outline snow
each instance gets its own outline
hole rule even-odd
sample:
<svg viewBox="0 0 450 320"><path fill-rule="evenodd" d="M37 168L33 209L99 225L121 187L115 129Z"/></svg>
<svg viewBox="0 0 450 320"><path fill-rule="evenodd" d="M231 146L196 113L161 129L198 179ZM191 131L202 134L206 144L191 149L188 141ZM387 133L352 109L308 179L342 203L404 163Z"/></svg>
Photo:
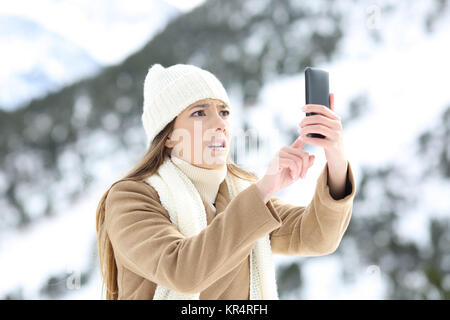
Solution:
<svg viewBox="0 0 450 320"><path fill-rule="evenodd" d="M164 1L178 8L184 12L187 12L204 3L207 0L166 0Z"/></svg>
<svg viewBox="0 0 450 320"><path fill-rule="evenodd" d="M86 0L67 0L63 1L47 0L28 1L24 0L4 2L0 8L0 46L3 58L0 62L0 108L10 110L22 107L28 103L31 99L41 97L85 77L92 76L103 67L120 63L124 59L147 43L152 36L163 29L169 21L180 14L180 10L163 1L117 0L103 0L94 2Z"/></svg>
<svg viewBox="0 0 450 320"><path fill-rule="evenodd" d="M419 159L415 153L414 144L419 134L436 126L443 109L450 101L450 95L445 77L450 71L450 66L447 61L450 49L445 39L450 39L450 27L441 24L439 29L428 38L418 30L420 26L417 15L405 14L390 20L383 35L387 36L387 44L377 48L371 47L360 28L349 28L344 32L347 43L342 46L341 59L336 59L330 64L316 65L330 71L330 92L335 93L335 112L342 117L349 114L348 106L354 95L360 93L368 93L370 104L359 119L350 122L344 129L344 147L353 169L357 185L361 165L378 167L384 163L397 163L399 168L404 168L408 180L416 181L415 185L405 186L403 181L398 181L399 188L410 188L412 198L424 197L417 207L413 207L403 213L406 218L400 221L398 232L403 239L410 239L421 244L429 242L428 221L432 215L448 216L450 184L436 177L419 181L425 159ZM322 258L316 261L312 258L305 263L306 271L303 279L308 279L303 289L308 299L381 299L387 287L381 271L379 277L360 275L354 285L347 283L335 283L340 277L337 262L328 262ZM282 128L297 126L304 116L299 109L304 103L304 75L300 74L292 77L284 77L266 85L262 93L262 101L251 115L254 126L264 128L265 135L275 134L281 129L266 121L279 116L282 120L277 124ZM316 156L315 164L309 170L305 180L299 180L293 186L279 192L278 196L293 204L307 206L313 195L317 179L326 162L323 149L309 144L302 149ZM277 150L288 142L281 143L279 139L272 139L274 147L268 156L272 157ZM276 255L276 260L279 264L292 259ZM408 21L407 36L392 30L402 30ZM357 24L357 18L351 20L353 25ZM372 270L379 270L379 266L372 266ZM258 164L263 167L268 164Z"/></svg>
<svg viewBox="0 0 450 320"><path fill-rule="evenodd" d="M392 12L383 11L385 1L378 6L357 6L344 1L334 5L349 8L344 42L340 45L338 59L317 66L330 71L330 87L335 96L335 112L345 119L350 115L349 105L352 99L360 94L367 94L368 101L358 118L349 120L344 127L344 141L346 154L351 163L358 185L361 165L377 168L393 163L403 179L390 179L390 186L419 201L404 208L403 217L396 227L402 239L425 243L429 242L428 221L433 216L448 217L450 183L437 176L420 177L424 168L435 160L417 156L415 146L418 135L429 129L442 130L437 126L442 110L450 103L450 94L445 77L450 71L450 66L447 61L450 48L446 45L450 35L448 12L437 24L433 35L424 34L423 26L423 13L429 11L426 2L402 3L402 7ZM41 220L24 230L4 232L0 236L0 294L4 295L22 286L27 298L40 299L39 290L50 274L67 273L66 294L61 299L99 299L101 282L97 267L91 282L77 287L78 275L92 265L92 248L95 243L95 212L98 201L109 185L134 163L130 156L131 152L118 152L113 139L106 134L98 133L78 142L77 148L95 159L103 154L114 153L114 161L94 163L91 173L96 183L83 193L84 197L74 205L62 207L57 216ZM251 132L238 132L238 123L245 117L263 138L266 148L250 156L243 165L262 176L269 162L279 148L291 141L284 141L285 130L295 128L305 115L300 109L304 102L304 75L300 74L275 79L264 86L257 108L242 109L235 94L230 95L234 109L234 135L240 139ZM304 261L301 294L304 299L384 299L388 281L378 265L359 265L351 281L344 281L341 276L342 266L335 255L302 258L275 255L276 266L298 260ZM307 177L276 195L295 205L307 205L313 196L318 177L326 162L324 153L319 147L308 145L303 149L316 156L315 164L308 172ZM97 58L109 63L121 60L139 41L137 36L128 42L122 56L116 53L110 55L104 49L92 49ZM94 45L92 39L82 39L81 35L91 34L85 27L75 28L72 20L70 29L61 29L62 33L73 34L76 41L86 48ZM82 96L76 105L76 117L84 119L90 110L89 99ZM60 165L74 171L80 159L68 150ZM63 187L76 190L79 181L75 172L60 186L54 186L55 190ZM411 274L407 281L418 288L424 280L420 274ZM139 128L127 133L137 145L143 131ZM372 203L366 212L362 206L356 214L370 214L383 204ZM368 30L380 33L382 39L379 45L370 39ZM10 2L10 10L20 12L23 1ZM112 129L118 124L112 114L104 119ZM31 204L35 210L42 210L39 199L31 198ZM50 1L39 1L43 11L56 4ZM373 237L377 245L382 245L385 238L382 233ZM369 191L373 196L381 190L375 183ZM127 101L118 102L117 108L126 111ZM62 25L56 17L53 23L50 18L46 26ZM58 10L69 10L74 2L69 2ZM106 38L107 48L111 48L112 39ZM450 277L446 277L444 284L450 288ZM253 38L252 42L258 44L258 38ZM141 39L150 36L141 34ZM33 10L26 10L31 16ZM119 23L116 28L124 27Z"/></svg>
<svg viewBox="0 0 450 320"><path fill-rule="evenodd" d="M30 2L26 0L19 0L2 4L0 13L21 15L39 23L49 30L57 32L62 36L72 41L89 52L99 62L106 65L119 63L123 59L146 43L151 36L163 28L173 15L177 15L179 11L164 1L118 0L99 0L94 2L87 0L67 0L63 1L47 0L41 0Z"/></svg>
<svg viewBox="0 0 450 320"><path fill-rule="evenodd" d="M90 262L89 254L95 234L95 208L92 201L84 201L74 208L67 208L59 215L51 219L45 219L19 232L12 232L2 235L3 239L0 243L0 261L2 261L0 280L2 294L12 291L18 286L22 286L24 296L33 299L39 298L39 290L45 283L47 274L56 274L72 270L82 270L87 267ZM98 191L92 190L91 199L100 198Z"/></svg>

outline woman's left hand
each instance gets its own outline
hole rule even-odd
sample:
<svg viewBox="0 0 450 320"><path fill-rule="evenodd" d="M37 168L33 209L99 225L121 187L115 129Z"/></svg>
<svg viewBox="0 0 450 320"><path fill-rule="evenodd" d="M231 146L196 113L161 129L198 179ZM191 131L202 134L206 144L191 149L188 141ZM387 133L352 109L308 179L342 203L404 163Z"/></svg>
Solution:
<svg viewBox="0 0 450 320"><path fill-rule="evenodd" d="M301 108L305 113L314 112L319 114L307 116L299 123L301 130L300 134L301 136L301 140L307 144L317 145L324 148L326 158L329 163L338 165L339 164L346 163L346 160L343 143L343 128L341 122L341 118L335 113L334 102L334 93L329 94L330 109L323 105L307 104ZM306 136L307 133L319 133L326 137L324 138L315 138Z"/></svg>

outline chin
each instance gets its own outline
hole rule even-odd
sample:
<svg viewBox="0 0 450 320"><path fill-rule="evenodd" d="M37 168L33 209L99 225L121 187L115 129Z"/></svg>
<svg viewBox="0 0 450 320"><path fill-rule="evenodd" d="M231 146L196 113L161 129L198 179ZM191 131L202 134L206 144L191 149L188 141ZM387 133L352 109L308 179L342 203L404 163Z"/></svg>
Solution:
<svg viewBox="0 0 450 320"><path fill-rule="evenodd" d="M207 161L206 159L202 165L203 167L211 169L219 169L226 165L227 163L227 157L226 155L222 156L222 154L220 157L216 157L212 160Z"/></svg>

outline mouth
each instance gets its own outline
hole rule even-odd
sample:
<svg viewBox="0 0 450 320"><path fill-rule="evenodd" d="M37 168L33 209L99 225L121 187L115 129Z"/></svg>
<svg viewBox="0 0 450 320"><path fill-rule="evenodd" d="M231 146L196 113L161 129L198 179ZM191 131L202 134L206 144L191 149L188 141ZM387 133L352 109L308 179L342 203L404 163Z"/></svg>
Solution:
<svg viewBox="0 0 450 320"><path fill-rule="evenodd" d="M208 147L216 150L225 149L226 147L226 140L224 139L220 139L216 140L214 139L211 144L208 145Z"/></svg>

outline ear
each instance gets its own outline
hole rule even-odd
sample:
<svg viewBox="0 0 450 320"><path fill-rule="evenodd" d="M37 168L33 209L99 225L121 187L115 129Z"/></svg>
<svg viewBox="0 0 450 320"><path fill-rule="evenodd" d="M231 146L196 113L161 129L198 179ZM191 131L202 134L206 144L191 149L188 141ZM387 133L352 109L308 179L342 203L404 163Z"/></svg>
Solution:
<svg viewBox="0 0 450 320"><path fill-rule="evenodd" d="M166 141L165 142L165 146L169 148L173 148L173 141L169 138L171 137L167 137Z"/></svg>

